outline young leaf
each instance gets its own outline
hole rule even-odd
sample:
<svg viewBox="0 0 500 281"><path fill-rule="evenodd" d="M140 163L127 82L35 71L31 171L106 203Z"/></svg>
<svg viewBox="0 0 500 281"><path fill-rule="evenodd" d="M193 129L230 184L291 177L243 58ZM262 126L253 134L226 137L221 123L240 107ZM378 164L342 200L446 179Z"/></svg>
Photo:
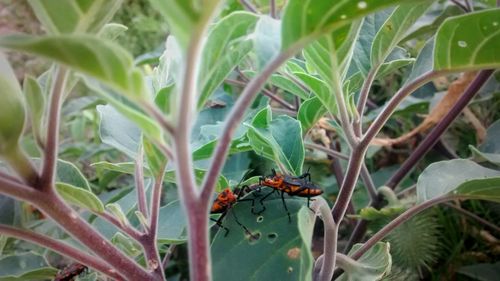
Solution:
<svg viewBox="0 0 500 281"><path fill-rule="evenodd" d="M258 19L256 15L245 12L235 12L222 19L217 23L209 34L203 52L203 58L200 73L200 80L201 94L198 101L198 108L203 107L211 94L219 86L235 67L252 49L252 43L250 34Z"/></svg>
<svg viewBox="0 0 500 281"><path fill-rule="evenodd" d="M104 205L96 195L91 192L84 189L73 186L69 184L61 183L56 183L56 188L58 193L67 201L75 205L92 211L93 212L100 213L104 212Z"/></svg>
<svg viewBox="0 0 500 281"><path fill-rule="evenodd" d="M142 253L142 249L140 245L134 240L127 236L126 236L119 232L118 232L111 238L111 242L129 256L134 258L138 256Z"/></svg>
<svg viewBox="0 0 500 281"><path fill-rule="evenodd" d="M270 108L265 108L256 114L251 124L248 124L249 128L247 135L253 148L257 154L262 154L266 157L273 160L277 160L284 165L288 172L298 175L302 174L302 167L304 159L304 146L302 140L302 130L299 122L296 120L287 116L279 116L271 121Z"/></svg>
<svg viewBox="0 0 500 281"><path fill-rule="evenodd" d="M338 264L345 272L338 279L344 281L351 280L364 281L379 280L391 271L392 261L390 253L390 247L389 243L379 242L360 258L356 262L343 264ZM354 252L361 247L361 244L357 244L352 247L349 253L350 254Z"/></svg>
<svg viewBox="0 0 500 281"><path fill-rule="evenodd" d="M122 225L128 225L130 224L120 205L116 203L111 203L106 205L106 209L118 219Z"/></svg>
<svg viewBox="0 0 500 281"><path fill-rule="evenodd" d="M500 201L500 171L485 168L469 160L459 159L438 162L430 165L426 168L418 178L417 187L417 194L418 202L423 202L443 195L450 194L462 195L466 197L473 198L496 201Z"/></svg>
<svg viewBox="0 0 500 281"><path fill-rule="evenodd" d="M306 133L327 111L318 97L313 97L303 102L300 107L298 113L297 118L300 122L304 133Z"/></svg>
<svg viewBox="0 0 500 281"><path fill-rule="evenodd" d="M455 71L479 69L494 68L500 67L500 35L500 9L485 10L447 19L438 31L434 51L434 70L450 70Z"/></svg>
<svg viewBox="0 0 500 281"><path fill-rule="evenodd" d="M290 0L286 7L282 21L282 49L286 49L295 43L302 40L310 40L332 32L334 30L348 24L353 21L377 10L404 1L398 0L389 0L383 1L375 0L353 1L339 1L335 2L329 1L314 1Z"/></svg>
<svg viewBox="0 0 500 281"><path fill-rule="evenodd" d="M40 85L37 80L33 77L28 75L25 79L23 85L23 89L26 99L30 114L32 127L34 135L41 140L43 139L40 129L42 128L43 124L43 117L45 106L45 97L43 93Z"/></svg>
<svg viewBox="0 0 500 281"><path fill-rule="evenodd" d="M424 1L420 3L408 3L402 4L396 8L375 36L372 46L371 53L371 65L375 66L383 63L399 41L401 40L407 31L429 7L434 1Z"/></svg>
<svg viewBox="0 0 500 281"><path fill-rule="evenodd" d="M26 52L48 58L55 61L66 65L76 70L92 76L113 88L130 99L137 100L145 97L147 93L142 74L133 65L133 60L130 54L124 49L117 44L107 41L95 36L81 34L77 35L55 35L39 37L17 34L0 37L0 46Z"/></svg>
<svg viewBox="0 0 500 281"><path fill-rule="evenodd" d="M28 0L38 19L49 33L53 34L66 33L89 32L91 33L96 32L106 23L111 19L122 3L122 0L94 0L90 1L86 0L67 1L53 0Z"/></svg>
<svg viewBox="0 0 500 281"><path fill-rule="evenodd" d="M319 98L319 99L323 105L331 114L336 115L338 114L337 102L336 102L335 97L331 92L330 88L328 86L324 81L313 76L305 73L294 73L294 75L298 77L312 92L315 96Z"/></svg>

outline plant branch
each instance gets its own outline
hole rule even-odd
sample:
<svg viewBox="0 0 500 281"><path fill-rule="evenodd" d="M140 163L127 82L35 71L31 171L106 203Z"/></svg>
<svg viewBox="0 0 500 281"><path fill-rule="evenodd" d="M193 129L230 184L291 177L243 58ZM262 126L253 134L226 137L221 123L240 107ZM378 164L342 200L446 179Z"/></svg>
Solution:
<svg viewBox="0 0 500 281"><path fill-rule="evenodd" d="M51 218L76 239L105 261L116 270L120 272L126 276L128 280L161 280L145 270L138 264L119 250L103 236L84 220L70 207L60 198L55 189L51 188L41 192L37 191L38 195L30 202L41 210L46 215Z"/></svg>
<svg viewBox="0 0 500 281"><path fill-rule="evenodd" d="M470 11L467 6L466 6L461 3L457 1L459 0L451 0L452 4L453 3L461 9L466 13L470 12Z"/></svg>
<svg viewBox="0 0 500 281"><path fill-rule="evenodd" d="M322 262L317 264L321 266L320 270L316 269L314 270L319 272L315 281L328 281L332 278L334 271L336 261L335 256L337 249L337 234L338 228L330 213L330 211L327 201L322 197L320 197L314 201L312 205L312 209L317 213L319 213L323 221L324 229L324 244L322 258Z"/></svg>
<svg viewBox="0 0 500 281"><path fill-rule="evenodd" d="M308 148L319 150L334 158L340 158L338 159L348 160L349 158L349 156L342 153L325 147L314 143L306 142L305 145Z"/></svg>
<svg viewBox="0 0 500 281"><path fill-rule="evenodd" d="M51 91L48 115L48 127L47 131L43 161L43 165L40 182L38 188L44 190L51 188L53 188L55 180L55 173L58 155L59 138L60 114L68 73L67 69L61 66L56 66L55 75L53 86Z"/></svg>
<svg viewBox="0 0 500 281"><path fill-rule="evenodd" d="M500 234L500 227L495 224L490 222L487 220L482 218L477 215L462 208L461 207L451 203L445 203L443 204L454 209L458 212L464 215L469 218L478 222L495 231Z"/></svg>
<svg viewBox="0 0 500 281"><path fill-rule="evenodd" d="M376 200L378 200L378 194L377 189L367 168L365 163L363 163L361 168L360 175L368 194L372 202Z"/></svg>
<svg viewBox="0 0 500 281"><path fill-rule="evenodd" d="M385 185L393 189L397 186L426 154L439 140L443 134L451 124L468 104L486 82L492 74L494 70L482 70L470 84L454 105L431 131L406 160L396 172L392 176Z"/></svg>
<svg viewBox="0 0 500 281"><path fill-rule="evenodd" d="M98 216L104 219L115 226L137 242L141 242L141 238L144 234L134 228L133 228L129 225L125 225L109 212L105 211L106 212L95 214Z"/></svg>
<svg viewBox="0 0 500 281"><path fill-rule="evenodd" d="M368 146L389 119L392 114L397 108L404 98L405 98L413 92L434 78L439 77L445 73L441 71L430 71L420 76L414 80L407 84L402 87L390 100L386 106L381 112L370 126L362 138L360 145L364 146Z"/></svg>
<svg viewBox="0 0 500 281"><path fill-rule="evenodd" d="M359 259L361 256L378 242L380 241L393 230L398 226L409 220L409 219L423 211L438 204L449 201L454 200L461 197L453 196L442 196L424 202L420 204L414 206L410 208L389 223L376 233L367 241L354 253L350 256L354 259Z"/></svg>
<svg viewBox="0 0 500 281"><path fill-rule="evenodd" d="M138 209L143 215L143 216L147 218L149 216L147 208L147 204L146 195L144 184L143 164L144 158L144 149L140 146L138 153L135 163L135 168L134 175L137 194L138 200Z"/></svg>
<svg viewBox="0 0 500 281"><path fill-rule="evenodd" d="M357 117L353 124L356 135L358 136L362 136L362 117L364 114L365 108L367 103L370 90L377 73L380 67L380 63L378 66L372 67L368 73L366 78L360 91L359 98L357 103L358 119Z"/></svg>
<svg viewBox="0 0 500 281"><path fill-rule="evenodd" d="M276 3L276 1L274 0L270 0L270 16L275 19L277 18Z"/></svg>
<svg viewBox="0 0 500 281"><path fill-rule="evenodd" d="M38 196L38 192L31 187L20 182L16 179L8 175L1 173L0 176L0 193L5 195L22 201L26 201L30 202Z"/></svg>
<svg viewBox="0 0 500 281"><path fill-rule="evenodd" d="M165 131L172 135L176 134L175 133L175 129L173 125L166 119L164 115L156 106L146 102L142 104L143 108L160 124Z"/></svg>
<svg viewBox="0 0 500 281"><path fill-rule="evenodd" d="M265 88L262 89L263 94L284 107L289 110L292 110L296 111L297 109L286 101ZM232 79L225 79L225 82L231 84L239 86L246 86L248 83Z"/></svg>
<svg viewBox="0 0 500 281"><path fill-rule="evenodd" d="M246 0L240 0L240 3L249 11L257 14L259 13L255 6Z"/></svg>
<svg viewBox="0 0 500 281"><path fill-rule="evenodd" d="M4 225L0 225L0 234L3 235L25 240L51 250L76 261L92 268L108 276L117 280L125 280L125 278L119 274L116 270L111 267L103 260L97 257L88 254L67 244L46 236L33 232Z"/></svg>

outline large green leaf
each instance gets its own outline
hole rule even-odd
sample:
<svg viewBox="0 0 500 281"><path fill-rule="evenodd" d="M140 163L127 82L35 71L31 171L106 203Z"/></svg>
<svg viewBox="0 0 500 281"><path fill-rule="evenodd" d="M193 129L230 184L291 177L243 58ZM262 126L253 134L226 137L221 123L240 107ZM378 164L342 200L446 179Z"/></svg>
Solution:
<svg viewBox="0 0 500 281"><path fill-rule="evenodd" d="M391 272L392 260L390 253L390 247L389 243L378 242L367 252L354 263L350 264L340 265L345 272L339 278L339 280L346 281L365 281L380 280L385 276ZM361 244L357 244L352 247L349 254L353 253L363 245Z"/></svg>
<svg viewBox="0 0 500 281"><path fill-rule="evenodd" d="M48 264L44 257L30 252L25 253L19 253L15 255L2 256L0 260L0 280L4 281L19 280L41 280L53 277L57 270L53 268L48 268ZM31 279L27 278L31 277Z"/></svg>
<svg viewBox="0 0 500 281"><path fill-rule="evenodd" d="M500 202L500 171L493 170L481 166L469 160L459 159L454 160L437 162L432 164L424 170L418 179L417 186L417 190L418 202L423 202L441 196L448 194L454 194L473 199L481 199Z"/></svg>
<svg viewBox="0 0 500 281"><path fill-rule="evenodd" d="M122 0L77 0L71 1L49 0L28 0L38 19L43 25L48 32L53 34L62 33L96 32L106 23L111 19L122 3Z"/></svg>
<svg viewBox="0 0 500 281"><path fill-rule="evenodd" d="M142 74L133 65L133 60L130 54L119 45L95 36L82 34L76 35L54 35L38 37L18 34L0 37L0 46L25 52L48 58L57 62L64 64L73 69L92 76L123 94L132 99L139 99L147 94Z"/></svg>
<svg viewBox="0 0 500 281"><path fill-rule="evenodd" d="M280 51L281 37L281 21L278 20L266 15L260 17L255 29L254 40L255 51L257 56L257 60L259 68L262 68L277 55L278 55Z"/></svg>
<svg viewBox="0 0 500 281"><path fill-rule="evenodd" d="M252 42L250 34L258 19L256 15L245 12L235 12L220 20L213 28L209 34L203 52L203 58L200 73L200 80L201 94L198 101L198 108L202 107L213 92L224 80L234 68L247 54L252 48Z"/></svg>
<svg viewBox="0 0 500 281"><path fill-rule="evenodd" d="M434 70L451 70L455 71L488 68L496 68L500 67L500 28L500 9L485 10L447 19L438 31L436 38L434 53Z"/></svg>
<svg viewBox="0 0 500 281"><path fill-rule="evenodd" d="M407 31L430 6L434 0L426 1L419 3L405 3L398 6L377 33L373 41L371 52L371 62L372 66L379 65L385 61L387 57L392 51L396 45L403 37Z"/></svg>
<svg viewBox="0 0 500 281"><path fill-rule="evenodd" d="M176 200L160 208L159 219L160 223L158 229L158 234L157 238L159 243L170 244L174 243L174 244L186 242L187 238L187 221L185 213L179 201Z"/></svg>
<svg viewBox="0 0 500 281"><path fill-rule="evenodd" d="M72 163L61 159L57 159L56 182L61 182L69 184L85 190L90 191L91 189L88 181L81 171Z"/></svg>
<svg viewBox="0 0 500 281"><path fill-rule="evenodd" d="M104 205L96 195L91 192L84 189L73 186L69 184L61 183L56 184L57 191L65 200L77 206L82 207L97 213L101 213L104 212Z"/></svg>
<svg viewBox="0 0 500 281"><path fill-rule="evenodd" d="M377 0L351 1L347 0L339 1L314 1L290 0L284 12L282 23L282 49L286 49L295 43L301 40L310 40L329 33L338 28L348 24L353 21L377 10L404 1L392 0L381 1Z"/></svg>
<svg viewBox="0 0 500 281"><path fill-rule="evenodd" d="M310 249L310 243L314 222L311 218L311 211L305 207L305 200L285 197L286 205L291 214L291 223L289 220L280 197L272 195L263 203L267 209L258 216L251 213L251 201L237 203L228 213L222 223L229 231L226 237L224 229L219 229L212 243L213 276L214 280L273 280L311 280L312 259ZM255 237L251 238L235 220L235 215L244 226L250 230ZM255 210L259 211L261 207L259 203L255 202ZM232 274L228 274L228 268L235 270ZM250 194L247 198L252 198L254 194ZM268 192L265 188L262 195Z"/></svg>
<svg viewBox="0 0 500 281"><path fill-rule="evenodd" d="M248 124L249 128L247 135L251 145L257 154L261 154L269 159L278 161L284 165L285 169L293 174L298 175L302 174L302 167L304 159L304 147L302 139L302 131L300 122L288 116L280 116L274 119L271 116L271 111L268 106L257 113L250 124Z"/></svg>

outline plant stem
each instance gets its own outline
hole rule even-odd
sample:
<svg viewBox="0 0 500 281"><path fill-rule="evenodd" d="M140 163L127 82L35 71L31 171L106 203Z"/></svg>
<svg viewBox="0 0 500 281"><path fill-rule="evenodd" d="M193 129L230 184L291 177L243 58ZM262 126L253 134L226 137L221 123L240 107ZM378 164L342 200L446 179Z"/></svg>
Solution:
<svg viewBox="0 0 500 281"><path fill-rule="evenodd" d="M0 173L0 193L15 199L22 201L27 201L31 202L38 196L38 192L35 189L20 182L16 179L8 175Z"/></svg>
<svg viewBox="0 0 500 281"><path fill-rule="evenodd" d="M361 136L362 132L362 117L364 113L370 90L377 73L380 67L380 63L379 65L372 67L368 73L365 81L364 82L360 92L358 101L357 106L358 116L353 124L355 132L357 136Z"/></svg>
<svg viewBox="0 0 500 281"><path fill-rule="evenodd" d="M142 107L150 114L151 114L154 119L161 125L164 130L172 135L176 134L175 133L175 129L173 125L167 120L163 114L156 106L146 102L142 103Z"/></svg>
<svg viewBox="0 0 500 281"><path fill-rule="evenodd" d="M144 156L144 149L140 146L138 153L137 158L135 162L135 168L134 175L137 194L138 200L138 209L143 215L146 219L149 215L148 214L147 206L146 195L144 184L143 166Z"/></svg>
<svg viewBox="0 0 500 281"><path fill-rule="evenodd" d="M375 234L359 248L356 252L351 255L351 258L356 259L360 258L362 255L378 242L380 241L393 230L398 226L409 220L411 218L421 212L431 207L444 202L454 200L461 197L453 196L442 196L424 202L420 204L413 206L393 220L385 226Z"/></svg>
<svg viewBox="0 0 500 281"><path fill-rule="evenodd" d="M276 4L275 0L270 0L270 16L275 19L277 18L276 9Z"/></svg>
<svg viewBox="0 0 500 281"><path fill-rule="evenodd" d="M130 225L123 225L121 221L118 220L115 216L108 212L102 212L104 213L95 214L98 216L104 219L115 226L133 239L140 243L141 239L141 238L144 234L131 227Z"/></svg>
<svg viewBox="0 0 500 281"><path fill-rule="evenodd" d="M305 145L306 147L319 150L334 158L340 158L338 159L348 160L349 158L349 156L342 153L325 147L314 143L306 142Z"/></svg>
<svg viewBox="0 0 500 281"><path fill-rule="evenodd" d="M489 221L482 218L473 213L466 210L462 208L461 207L451 203L445 203L443 204L454 209L458 212L478 222L495 231L500 234L500 227L493 223L489 222Z"/></svg>
<svg viewBox="0 0 500 281"><path fill-rule="evenodd" d="M338 228L330 213L330 211L327 201L322 197L317 198L312 205L313 211L314 209L317 214L318 210L323 221L324 229L324 242L323 253L322 257L321 268L315 281L328 281L332 278L334 271L336 261L335 256L337 249L337 236Z"/></svg>
<svg viewBox="0 0 500 281"><path fill-rule="evenodd" d="M28 241L51 250L92 268L112 278L119 280L124 280L125 278L119 274L116 270L112 268L103 260L97 257L88 254L67 244L49 237L33 232L4 225L0 225L0 234Z"/></svg>
<svg viewBox="0 0 500 281"><path fill-rule="evenodd" d="M268 97L274 101L278 103L284 107L289 110L297 110L296 108L284 100L267 89L263 87L262 91L264 94L264 95ZM248 84L249 83L242 82L237 80L229 79L225 79L225 82L228 83L239 86L244 86Z"/></svg>
<svg viewBox="0 0 500 281"><path fill-rule="evenodd" d="M257 14L259 13L258 11L253 4L252 4L246 0L240 0L240 3L249 11Z"/></svg>
<svg viewBox="0 0 500 281"><path fill-rule="evenodd" d="M83 219L70 207L62 200L53 188L51 188L39 193L38 196L30 202L55 221L65 230L84 245L105 261L117 271L121 272L128 280L162 280L152 275L131 259L120 251Z"/></svg>
<svg viewBox="0 0 500 281"><path fill-rule="evenodd" d="M55 173L58 155L59 138L60 114L68 73L67 69L61 66L56 66L53 86L51 91L48 115L48 126L43 161L43 165L40 182L37 188L43 190L53 188L55 180Z"/></svg>
<svg viewBox="0 0 500 281"><path fill-rule="evenodd" d="M402 101L405 98L423 85L430 81L434 78L438 77L444 74L444 72L438 71L430 71L418 77L414 80L402 87L390 100L386 106L381 112L370 126L367 131L364 135L361 141L360 145L364 146L368 146L369 144L382 128L396 109L397 107Z"/></svg>
<svg viewBox="0 0 500 281"><path fill-rule="evenodd" d="M222 168L227 155L229 146L231 142L231 138L236 128L240 123L247 109L267 80L281 64L285 62L289 58L294 55L297 50L300 50L300 44L281 53L272 61L256 76L251 80L243 91L235 104L226 118L225 124L221 136L215 149L209 167L210 167L205 176L202 188L201 200L208 205L215 188L215 183Z"/></svg>
<svg viewBox="0 0 500 281"><path fill-rule="evenodd" d="M426 154L439 140L443 134L451 124L468 104L486 82L492 74L494 70L484 70L478 73L478 74L453 106L432 130L418 146L396 172L392 176L387 182L386 185L394 189L408 174Z"/></svg>

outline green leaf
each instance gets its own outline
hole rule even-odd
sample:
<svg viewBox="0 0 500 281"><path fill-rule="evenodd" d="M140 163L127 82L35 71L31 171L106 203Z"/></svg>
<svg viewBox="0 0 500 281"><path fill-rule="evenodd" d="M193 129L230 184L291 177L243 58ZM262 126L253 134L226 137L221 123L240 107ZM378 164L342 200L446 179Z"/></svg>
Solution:
<svg viewBox="0 0 500 281"><path fill-rule="evenodd" d="M419 3L408 3L402 4L396 8L378 32L373 41L371 52L371 63L372 67L383 63L394 48L404 36L408 30L429 7L435 0L425 1Z"/></svg>
<svg viewBox="0 0 500 281"><path fill-rule="evenodd" d="M477 150L474 146L469 146L473 154L475 161L480 162L489 162L500 166L500 145L498 141L500 138L500 120L496 120L487 130L486 138L481 146Z"/></svg>
<svg viewBox="0 0 500 281"><path fill-rule="evenodd" d="M266 15L262 15L259 19L255 28L254 43L259 69L261 69L270 61L279 54L280 50L281 28L281 21L272 18L272 17Z"/></svg>
<svg viewBox="0 0 500 281"><path fill-rule="evenodd" d="M347 71L354 48L353 50L361 25L361 21L357 21L353 23L334 30L331 34L325 35L305 48L303 53L306 60L320 75L322 79L331 85L333 82L332 77L333 71L337 71L342 78Z"/></svg>
<svg viewBox="0 0 500 281"><path fill-rule="evenodd" d="M474 280L485 281L493 281L497 280L500 275L500 261L495 263L480 263L461 267L456 271L459 273L474 279Z"/></svg>
<svg viewBox="0 0 500 281"><path fill-rule="evenodd" d="M149 169L153 174L155 177L160 174L164 172L168 160L164 154L156 147L156 145L151 142L147 139L143 137L143 144L144 154L145 154Z"/></svg>
<svg viewBox="0 0 500 281"><path fill-rule="evenodd" d="M73 163L61 159L57 159L56 181L66 183L88 191L91 191L90 185L87 179L82 173Z"/></svg>
<svg viewBox="0 0 500 281"><path fill-rule="evenodd" d="M301 105L298 112L297 116L297 120L299 120L304 134L324 115L327 111L318 97L317 96L304 101Z"/></svg>
<svg viewBox="0 0 500 281"><path fill-rule="evenodd" d="M43 256L34 253L28 252L26 253L18 253L14 255L2 256L0 259L0 280L4 281L17 280L37 280L50 279L54 276L58 269L49 268L47 263ZM23 278L28 276L34 279Z"/></svg>
<svg viewBox="0 0 500 281"><path fill-rule="evenodd" d="M392 261L390 253L390 247L389 243L378 242L367 252L355 262L343 265L339 264L345 272L338 279L344 281L346 280L353 281L365 281L380 280L391 271ZM362 244L355 244L348 254L352 254L362 246Z"/></svg>
<svg viewBox="0 0 500 281"><path fill-rule="evenodd" d="M193 30L197 29L197 24L202 21L207 20L208 17L218 5L219 0L207 0L203 1L197 0L150 0L151 4L164 16L170 28L170 30L183 48L186 48L190 39Z"/></svg>
<svg viewBox="0 0 500 281"><path fill-rule="evenodd" d="M106 209L118 219L122 225L126 225L130 224L120 205L116 203L111 203L106 205Z"/></svg>
<svg viewBox="0 0 500 281"><path fill-rule="evenodd" d="M101 29L98 34L100 38L102 38L106 40L110 40L112 41L119 37L122 34L128 30L128 27L124 25L116 23L109 23L104 25Z"/></svg>
<svg viewBox="0 0 500 281"><path fill-rule="evenodd" d="M41 87L37 80L34 77L27 75L24 80L23 87L24 95L26 99L30 114L33 133L37 137L41 138L41 129L43 125L43 117L45 106L45 97Z"/></svg>
<svg viewBox="0 0 500 281"><path fill-rule="evenodd" d="M305 73L294 73L294 75L298 77L312 92L316 96L317 96L323 105L331 114L336 115L338 114L337 101L336 103L335 97L332 92L328 86L324 81Z"/></svg>
<svg viewBox="0 0 500 281"><path fill-rule="evenodd" d="M268 80L268 83L279 88L284 90L303 99L308 99L310 96L310 94L299 86L296 82L289 78L285 75L277 74L272 74ZM256 72L254 71L244 71L244 73L247 77L252 78L256 77Z"/></svg>
<svg viewBox="0 0 500 281"><path fill-rule="evenodd" d="M203 52L203 58L200 73L200 80L201 94L198 101L198 108L203 107L210 96L214 91L240 62L252 49L252 42L250 34L258 19L255 14L244 12L235 12L220 20L214 27L209 34Z"/></svg>
<svg viewBox="0 0 500 281"><path fill-rule="evenodd" d="M73 186L69 184L61 183L56 183L56 187L59 194L67 201L77 206L82 207L97 213L101 213L104 212L104 205L96 195L91 192L84 189Z"/></svg>
<svg viewBox="0 0 500 281"><path fill-rule="evenodd" d="M0 37L0 46L41 56L55 61L64 64L73 69L92 76L116 90L129 98L136 100L144 98L147 93L142 75L139 70L133 66L133 60L130 54L119 45L95 36L82 34L74 35L54 35L38 37L18 34Z"/></svg>
<svg viewBox="0 0 500 281"><path fill-rule="evenodd" d="M183 243L187 241L187 221L186 216L180 203L178 200L176 200L160 208L159 219L160 223L158 227L158 242L162 244L178 244Z"/></svg>
<svg viewBox="0 0 500 281"><path fill-rule="evenodd" d="M434 70L450 70L455 71L479 69L494 68L500 67L500 35L500 9L485 10L447 19L438 31L436 37L436 41L434 51Z"/></svg>
<svg viewBox="0 0 500 281"><path fill-rule="evenodd" d="M459 159L437 162L430 165L426 168L418 178L417 187L417 198L420 203L434 198L448 194L454 194L464 197L488 200L496 201L500 201L500 171L485 168L469 160Z"/></svg>
<svg viewBox="0 0 500 281"><path fill-rule="evenodd" d="M331 32L336 29L346 25L353 21L377 10L404 1L392 0L381 1L377 0L353 1L340 1L336 2L326 1L314 1L290 0L284 12L282 23L282 49L286 49L295 43L302 40L310 40Z"/></svg>
<svg viewBox="0 0 500 281"><path fill-rule="evenodd" d="M111 238L111 242L121 250L128 256L133 258L138 257L141 253L142 255L142 249L140 245L134 240L123 234L119 232L118 232Z"/></svg>
<svg viewBox="0 0 500 281"><path fill-rule="evenodd" d="M276 160L283 164L287 171L299 176L302 172L302 167L304 159L304 147L302 139L302 131L300 123L296 120L287 116L280 116L271 121L270 108L268 107L258 112L253 119L251 124L247 124L249 128L247 135L251 145L257 154L262 154L266 157L272 160Z"/></svg>
<svg viewBox="0 0 500 281"><path fill-rule="evenodd" d="M4 155L10 153L14 150L18 150L18 143L24 128L25 116L25 112L22 98L23 94L20 86L9 63L1 51L0 53L0 94L1 98L0 107L0 155Z"/></svg>
<svg viewBox="0 0 500 281"><path fill-rule="evenodd" d="M38 19L49 33L55 34L59 33L96 32L106 23L111 19L122 3L122 0L94 0L90 1L86 0L67 1L53 0L28 0Z"/></svg>
<svg viewBox="0 0 500 281"><path fill-rule="evenodd" d="M213 266L213 280L242 280L242 276L247 280L311 280L312 261L310 246L314 222L311 218L311 211L305 207L305 200L301 198L291 198L285 195L285 202L291 214L291 221L290 223L280 197L276 195L270 197L263 202L266 209L261 215L257 216L251 213L251 202L239 202L231 209L222 222L223 226L229 228L229 234L225 236L225 231L220 228L214 238L211 247ZM258 238L250 238L235 220L234 216ZM238 274L228 274L228 268L237 269ZM259 203L256 203L256 208L260 207ZM249 198L254 196L250 193Z"/></svg>

